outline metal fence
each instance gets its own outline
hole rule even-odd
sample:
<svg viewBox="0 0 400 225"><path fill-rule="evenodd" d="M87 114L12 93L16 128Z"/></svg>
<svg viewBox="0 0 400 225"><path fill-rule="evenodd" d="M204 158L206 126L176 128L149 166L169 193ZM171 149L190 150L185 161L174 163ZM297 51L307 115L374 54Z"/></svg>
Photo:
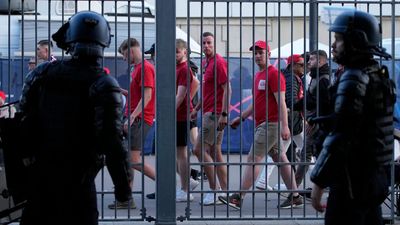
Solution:
<svg viewBox="0 0 400 225"><path fill-rule="evenodd" d="M203 49L202 34L206 31L214 34L214 48L227 62L226 73L232 89L232 98L226 103L229 107L228 122L241 115L248 106L258 107L252 100L254 77L258 70L255 59L255 52L248 49L258 40L264 40L271 48L271 64L282 70L286 68L286 57L295 54L300 54L319 49L325 50L328 56L329 73L331 82L337 66L331 59L332 34L327 30L338 12L352 8L369 12L377 17L383 28L382 44L394 58L390 60L378 59L380 63L388 66L392 78L400 85L400 31L395 25L400 23L400 2L393 0L334 1L318 0L267 1L263 0L225 0L129 1L116 0L92 1L88 0L62 1L31 0L11 1L0 3L0 25L5 29L0 35L0 89L7 93L7 102L19 100L25 76L28 72L28 63L38 63L37 43L44 39L50 40L53 33L74 13L83 10L92 10L103 14L110 23L114 36L111 47L105 51L104 67L109 68L122 87L130 92L130 63L124 62L117 50L122 41L132 36L140 42L143 59L149 57L143 53L155 42L156 48L156 115L155 124L146 139L141 157L141 162L137 164L143 172L145 163L157 170L155 182L151 181L142 173L135 176L132 193L138 209L108 209L107 205L114 201L112 182L106 169L101 170L96 180L100 220L109 221L155 220L157 224L172 224L179 220L321 220L324 216L312 209L310 201L304 200L304 207L283 209L278 206L292 193L297 191L305 196L310 193L311 184L307 173L296 191L286 187L281 177L281 167L288 165L293 168L303 165L312 166L313 162L300 161L282 162L274 162L266 157L260 163L253 162L256 156L249 149L254 140L255 123L253 114L236 129L226 127L223 137L221 159L216 150L210 156L218 161L205 161L205 144L201 144L202 153L199 161L192 152L192 143L187 150L189 167L198 170L200 175L193 185L199 182L197 187L186 194L194 196L194 200L182 203L175 203L177 182L176 175L176 122L175 100L176 86L174 76L176 68L175 57L175 38L181 38L187 41L193 53L189 58L199 66L200 91L204 84L204 72L207 68ZM217 204L204 205L203 197L211 193L216 198L221 195L229 195L238 192L247 193L240 210ZM394 182L394 166L393 162L391 193L383 206L383 212L386 218L393 220L397 217L397 199L398 189ZM261 168L266 168L266 175L259 176L267 181L265 190L257 188L256 179L249 190L243 190L243 183L246 178L245 169L248 165L252 169L252 176ZM68 56L55 46L49 48L49 55L61 60ZM301 152L292 142L287 149L289 158L294 159ZM204 169L207 165L219 172L208 178L204 174ZM209 181L219 179L215 188L211 190ZM3 198L8 208L13 205L11 198ZM197 119L201 131L203 116L200 112ZM156 199L147 199L146 195L156 191ZM303 145L307 146L308 138L304 134ZM398 157L397 142L394 158ZM279 153L287 151L279 146ZM128 106L131 98L129 93L127 98ZM199 137L200 142L204 143L204 137ZM218 79L214 78L215 89ZM278 125L278 133L283 128ZM286 108L294 109L292 104ZM304 74L310 72L305 68ZM296 179L292 173L291 180Z"/></svg>

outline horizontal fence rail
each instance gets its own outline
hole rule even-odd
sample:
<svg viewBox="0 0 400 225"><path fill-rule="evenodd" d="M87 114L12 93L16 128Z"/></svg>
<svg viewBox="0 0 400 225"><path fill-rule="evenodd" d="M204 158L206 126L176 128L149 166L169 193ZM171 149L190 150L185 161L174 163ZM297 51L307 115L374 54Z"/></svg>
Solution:
<svg viewBox="0 0 400 225"><path fill-rule="evenodd" d="M44 46L38 43L42 40L51 40L51 35L75 13L84 10L95 11L103 15L109 22L113 36L110 47L105 49L103 65L126 92L124 99L127 109L133 108L132 74L139 64L150 62L155 68L154 88L157 107L153 124L145 131L145 121L140 120L140 133L125 139L127 150L133 150L134 140L141 139L140 151L130 151L134 179L132 196L137 208L119 209L109 209L109 205L115 201L113 184L107 169L103 168L96 177L97 199L100 221L154 221L158 224L171 224L178 221L241 220L323 220L324 215L312 208L309 198L312 185L309 175L315 163L315 156L311 157L309 152L313 136L304 132L308 126L306 119L311 113L302 106L300 123L301 131L294 135L295 119L289 116L290 140L278 145L277 153L267 157L259 157L251 148L253 144L263 141L268 144L278 138L284 128L280 122L275 123L277 129L258 127L258 115L245 111L250 107L255 111L264 106L262 116L266 118L271 116L268 109L275 97L267 92L264 101L254 102L253 95L258 88L267 88L269 83L257 87L256 73L262 68L258 66L257 53L250 48L259 40L264 41L270 50L269 65L275 67L279 75L277 91L286 93L286 101L278 97L274 106L278 108L277 121L283 121L281 105L286 104L285 110L293 112L300 93L292 84L299 81L303 97L310 86L310 80L307 54L314 50L324 50L327 54L328 81L333 84L338 66L332 59L333 34L328 31L329 26L342 10L356 9L368 12L377 18L382 27L381 45L392 55L392 59L375 58L379 63L388 67L391 79L400 87L400 30L396 24L400 24L400 2L393 0L372 1L284 0L175 0L176 16L170 17L169 10L156 10L158 0L49 1L45 0L7 0L0 4L0 27L4 28L0 35L0 90L6 93L5 102L14 103L19 100L26 75L40 63L53 60L66 60L70 57L54 43ZM395 177L395 171L400 165L395 159L400 155L399 144L396 139L391 170L391 191L382 207L384 218L393 221L398 219L399 180ZM196 68L186 62L183 75L171 73L172 47L177 38L186 42L187 58ZM124 55L118 51L122 41L133 37L139 42L138 55ZM221 203L219 199L236 193L246 193L245 197L237 209ZM280 207L290 195L299 192L304 198L302 207ZM303 55L302 74L297 80L293 66L287 58L295 54ZM185 107L174 114L175 105L162 104L173 93L178 94L183 87L182 99L175 97ZM0 212L15 207L11 195L0 197ZM143 66L139 72L140 81L138 87L147 87L148 68ZM4 162L0 151L0 193L8 188L4 184ZM395 118L400 120L400 91L395 108ZM238 116L240 122L236 129L228 125ZM180 60L179 44L176 44L175 60ZM0 218L0 222L15 220L15 214L6 218ZM193 84L198 80L198 91L192 96ZM222 118L226 118L227 126L220 130ZM131 111L127 110L124 118L129 121ZM322 101L319 90L316 95L316 102ZM176 201L170 196L176 188ZM147 110L142 110L141 117L146 118ZM266 126L275 126L267 119ZM319 117L320 104L315 109ZM157 55L164 60L157 63ZM266 132L261 140L259 132ZM173 145L178 147L175 151L169 148ZM394 126L400 129L397 119ZM176 170L176 179L171 178ZM0 118L4 113L0 107ZM142 102L141 108L148 107ZM276 131L275 137L270 130ZM144 88L140 92L144 97Z"/></svg>

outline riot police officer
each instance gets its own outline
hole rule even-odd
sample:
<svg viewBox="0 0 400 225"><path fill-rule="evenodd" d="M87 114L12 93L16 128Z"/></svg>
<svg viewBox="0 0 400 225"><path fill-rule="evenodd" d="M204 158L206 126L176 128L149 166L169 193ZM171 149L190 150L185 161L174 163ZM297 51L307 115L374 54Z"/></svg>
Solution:
<svg viewBox="0 0 400 225"><path fill-rule="evenodd" d="M94 179L101 165L100 156L105 155L105 161L115 186L115 196L118 201L128 201L131 197L131 190L129 182L131 176L127 155L127 151L122 142L122 100L119 87L115 79L105 73L102 66L104 48L109 46L111 40L110 27L107 21L99 13L86 11L75 14L52 37L59 47L71 54L71 59L43 63L27 75L20 103L22 118L23 136L29 144L29 151L31 156L27 204L22 216L21 224L74 224L91 225L98 224L98 215Z"/></svg>
<svg viewBox="0 0 400 225"><path fill-rule="evenodd" d="M325 217L325 224L357 225L366 224L377 225L382 224L382 214L380 205L387 196L388 184L386 170L392 158L393 142L393 105L395 101L395 93L394 84L388 75L387 68L379 66L378 62L374 60L373 56L390 57L379 45L381 34L380 28L376 18L369 14L361 11L350 11L340 14L330 28L335 36L335 40L331 47L335 62L344 66L344 71L339 81L335 98L334 113L335 124L332 131L327 137L324 142L322 151L311 174L311 179L314 183L312 195L312 206L319 211L324 211L324 207L321 203L322 189L329 186L329 194Z"/></svg>

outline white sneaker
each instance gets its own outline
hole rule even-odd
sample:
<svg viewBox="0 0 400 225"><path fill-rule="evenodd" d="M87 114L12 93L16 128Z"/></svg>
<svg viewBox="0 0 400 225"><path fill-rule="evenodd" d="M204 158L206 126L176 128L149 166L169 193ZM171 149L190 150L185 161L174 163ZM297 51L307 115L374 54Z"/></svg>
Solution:
<svg viewBox="0 0 400 225"><path fill-rule="evenodd" d="M217 193L214 199L214 193L206 193L204 196L203 201L199 203L205 206L215 205L219 205L223 204L219 199L218 197L220 196L224 196L224 194L221 194Z"/></svg>
<svg viewBox="0 0 400 225"><path fill-rule="evenodd" d="M200 183L200 182L195 180L192 178L190 178L190 181L189 185L191 190L197 189L196 188Z"/></svg>
<svg viewBox="0 0 400 225"><path fill-rule="evenodd" d="M187 192L186 192L183 190L179 189L178 191L177 189L176 196L176 202L187 202L188 199ZM191 194L189 194L189 201L193 201L194 199L193 195Z"/></svg>
<svg viewBox="0 0 400 225"><path fill-rule="evenodd" d="M260 178L257 182L256 184L256 188L260 190L266 190L271 191L274 189L271 186L267 185L266 186L265 179Z"/></svg>

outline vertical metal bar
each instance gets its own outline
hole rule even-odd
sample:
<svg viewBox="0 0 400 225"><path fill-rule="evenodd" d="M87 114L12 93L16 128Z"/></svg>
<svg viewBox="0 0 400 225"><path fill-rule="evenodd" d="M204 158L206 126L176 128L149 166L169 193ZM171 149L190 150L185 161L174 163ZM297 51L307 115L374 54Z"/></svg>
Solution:
<svg viewBox="0 0 400 225"><path fill-rule="evenodd" d="M320 101L320 83L319 85L320 77L320 73L319 68L316 70L317 74L316 78L317 80L316 84L317 92L317 99L316 97L317 102L316 106L317 110L317 116L321 115L320 114L320 105L318 104ZM315 31L315 38L316 50L319 50L318 35L318 20L316 20L316 24L317 24ZM320 58L319 52L316 56L317 56L317 62L319 62ZM318 3L314 3L316 4L316 8L318 9ZM305 180L306 174L304 174L303 180ZM306 162L308 163L312 162L310 161L311 162ZM307 165L308 167L310 166L308 165Z"/></svg>
<svg viewBox="0 0 400 225"><path fill-rule="evenodd" d="M309 72L307 69L308 60L306 64L305 62L304 71L303 81L304 93L304 102L302 112L304 112L304 118L307 118L308 114L307 109L306 111L307 100L307 96L306 92L308 88L307 79L307 75ZM307 30L307 17L306 15L307 11L307 7L306 3L304 3L303 8L304 15L303 20L303 24L304 36L306 36ZM308 140L306 133L304 131L303 148L300 153L301 154L305 148ZM304 48L305 60L307 60L306 42L306 38L304 38ZM307 126L306 120L303 120L303 130L305 131L306 129L306 124ZM298 164L298 166L302 165L303 161L302 159ZM311 46L309 42L309 52L311 52ZM303 181L303 189L305 189L305 184ZM296 184L299 186L301 185Z"/></svg>
<svg viewBox="0 0 400 225"><path fill-rule="evenodd" d="M290 91L291 105L286 105L286 107L290 109L290 112L293 112L294 100L293 102L294 94L293 92L294 88L294 76L298 76L294 73L294 66L293 68L294 62L293 57L292 58L291 63L290 68L291 66L291 72L290 70L291 75L289 79L291 79L291 89ZM294 158L293 136L293 123L294 119L292 115L290 118L291 119L290 124L291 124L290 131L290 142L291 142L289 146L291 149L291 155L290 170L292 171L292 162ZM292 2L290 5L290 28L291 26L290 39L291 45L290 56L293 56L293 30L293 9L294 5ZM292 172L290 174L290 182L292 183L294 178ZM293 207L292 209L291 207L290 212L291 217L293 217ZM284 149L282 150L286 151L289 149ZM287 84L286 87L286 91L288 91L287 88ZM306 206L302 208L305 210ZM287 68L288 64L286 67ZM285 96L286 98L286 93Z"/></svg>
<svg viewBox="0 0 400 225"><path fill-rule="evenodd" d="M214 106L213 111L215 115L214 125L213 130L214 128L214 144L216 148L217 145L217 139L218 131L217 126L218 128L217 106L217 102L218 98L217 95L218 91L217 86L217 79L218 75L217 70L217 45L216 38L217 40L216 19L216 2L214 2L213 5L213 32L214 36L213 40L214 42L213 47L214 45L213 67L214 89ZM219 182L217 182L217 165L216 167L217 159L217 149L215 148L214 155L214 159L212 162L214 168L214 172L213 177L215 185L215 189L213 191L214 199L218 198L215 192L217 190ZM216 215L216 206L214 203L213 208L213 216L215 219Z"/></svg>
<svg viewBox="0 0 400 225"><path fill-rule="evenodd" d="M201 193L200 197L201 197L200 201L201 205L200 214L202 219L204 216L204 207L203 203L204 189L204 176L203 178L204 170L204 165L202 164L204 160L204 139L203 130L202 128L199 132L201 136L200 135L201 139L200 140L198 139L200 142L201 156L199 162L201 163L200 170L202 178L201 181ZM203 63L203 54L200 54L200 84L201 96L200 100L201 108L201 115L200 119L201 123L201 127L203 127L203 110L204 112L203 105L203 95L204 97L203 88L203 74L205 69ZM201 51L203 51L203 29L204 9L204 4L205 3L201 2L200 9L200 33L201 47Z"/></svg>
<svg viewBox="0 0 400 225"><path fill-rule="evenodd" d="M310 38L309 42L309 46L310 52L316 50L317 50L318 46L317 45L317 37L318 17L318 9L317 0L310 0L309 7L309 25L310 29L309 34Z"/></svg>
<svg viewBox="0 0 400 225"><path fill-rule="evenodd" d="M232 88L230 83L229 68L229 64L230 60L229 53L230 49L229 48L230 41L229 34L230 36L229 29L230 24L229 21L229 14L230 10L229 9L230 4L231 3L227 2L226 9L227 14L226 12L227 18L226 16L227 28L227 45L226 43L227 49L226 48L227 58L227 67L228 83L229 87L228 91ZM226 128L227 130L227 158L226 162L227 172L227 188L225 195L229 196L228 192L229 188L230 178L230 163L229 165L230 159L230 151L231 147L230 142L230 128L228 124ZM229 125L230 117L230 103L231 99L227 97L227 103L228 109L227 111L228 115L227 120ZM226 209L227 215L226 213L227 219L229 216L229 205L226 205ZM228 96L230 96L229 93Z"/></svg>
<svg viewBox="0 0 400 225"><path fill-rule="evenodd" d="M65 9L65 0L62 0L61 3L62 4L61 7L62 11L61 9L62 13L61 17L62 19L62 24L64 24L65 18L64 7ZM65 54L64 50L62 50L62 59L64 58L64 54ZM102 178L103 176L104 170L102 170ZM101 186L104 187L104 185Z"/></svg>
<svg viewBox="0 0 400 225"><path fill-rule="evenodd" d="M118 45L118 38L117 19L118 18L117 15L118 15L117 0L114 0L114 6L115 10L114 17L114 28L115 26L114 35L114 49L115 47L114 55L114 59L115 77L116 77L118 73L118 57L117 53ZM128 77L132 76L131 75L129 69L128 70ZM128 97L127 99L126 97L126 106L128 106ZM128 69L129 67L130 66L128 62ZM128 90L129 92L129 88L128 86ZM121 87L124 88L125 90L125 87ZM129 94L128 95L129 97ZM128 111L129 113L129 110Z"/></svg>
<svg viewBox="0 0 400 225"><path fill-rule="evenodd" d="M11 0L8 0L8 93L10 93L11 79ZM4 82L1 82L1 89L4 90L3 84L2 83Z"/></svg>
<svg viewBox="0 0 400 225"><path fill-rule="evenodd" d="M383 26L383 22L382 15L383 14L382 9L383 3L382 5L382 0L380 0L379 9L379 23L381 24L381 28ZM382 59L384 58L380 57L379 58L379 62L381 66L382 64ZM382 46L382 37L380 37L380 46Z"/></svg>
<svg viewBox="0 0 400 225"><path fill-rule="evenodd" d="M267 45L267 49L269 44L268 41L268 2L266 2L265 5L265 13L266 11L265 20L265 41ZM263 170L265 167L265 177L264 175L265 184L268 185L267 175L268 173L268 161L267 163L268 158L268 154L266 154L266 156L264 159L264 165L262 165ZM265 195L265 208L264 213L266 217L268 215L267 211L268 207L268 193L266 190ZM269 58L269 54L267 54L266 56L267 64L267 68L268 66ZM268 143L268 135L266 135L266 143ZM265 102L268 103L268 97L267 97L266 98ZM266 111L268 111L268 105L266 104ZM254 88L254 79L253 81L252 88ZM268 92L266 90L266 96L267 96L268 96ZM266 69L266 73L268 73L268 69ZM254 100L255 94L254 96L253 94L253 102ZM267 83L266 86L267 87L268 87ZM267 120L266 123L267 124L268 124Z"/></svg>
<svg viewBox="0 0 400 225"><path fill-rule="evenodd" d="M303 110L304 114L304 118L308 118L306 117L307 112L305 111L306 107L306 98L307 84L306 79L308 71L307 70L307 62L308 64L307 57L306 38L304 38L303 44L304 64L303 69L304 67L304 72L302 80L303 90L304 105ZM305 37L307 32L306 29L307 29L306 22L306 3L304 3L303 6L303 34ZM300 155L301 153L305 147L306 139L306 131L305 133L306 127L306 120L303 119L303 149L300 149ZM304 207L303 214L304 215L305 215L306 207ZM303 182L303 189L305 189L305 182ZM300 184L297 184L297 181L296 184L300 189ZM299 164L298 165L296 161L295 166L297 167ZM301 160L300 163L302 163Z"/></svg>
<svg viewBox="0 0 400 225"><path fill-rule="evenodd" d="M128 25L127 23L128 29L128 40L130 39L131 35L131 18L130 14L131 6L131 2L132 1L128 0ZM130 81L132 80L131 75L132 71L130 70L131 62L132 62L131 55L131 47L132 47L129 41L128 42L128 56L127 60L129 71ZM127 214L128 219L129 218L131 218L131 209L129 206ZM128 124L131 124L130 119L130 114L131 114L130 110L128 110ZM129 149L131 149L129 144L130 138L128 138L128 143ZM130 86L129 88L128 95L129 97L131 93L130 92ZM131 183L132 187L134 182L134 177L133 175L132 184ZM141 203L142 208L144 208L143 201L143 199ZM115 215L117 214L116 211L117 211L115 208ZM128 133L128 137L130 137L129 131ZM128 109L131 109L129 104L128 103L129 108ZM132 171L132 176L134 172L135 171ZM143 98L143 92L142 94L142 100ZM135 201L133 199L133 197L131 201ZM130 131L131 131L131 129L127 129ZM143 174L142 176L142 181L143 179ZM114 22L117 23L117 20ZM143 150L143 146L141 146L142 148ZM143 107L142 110L144 110ZM142 118L144 118L143 115ZM143 132L140 133L143 134Z"/></svg>
<svg viewBox="0 0 400 225"><path fill-rule="evenodd" d="M100 176L101 188L100 203L101 201L101 218L104 219L104 185L105 181L104 172L104 168L102 168ZM101 1L101 13L104 17L104 1ZM103 68L104 66L104 58L103 56L102 63ZM62 10L62 16L64 16L64 10ZM64 3L62 1L62 7L64 7ZM62 24L64 20L65 19L62 19Z"/></svg>
<svg viewBox="0 0 400 225"><path fill-rule="evenodd" d="M281 89L280 82L280 62L281 50L279 46L281 46L281 2L278 2L278 60L277 66L278 72L278 97L280 94ZM280 104L282 104L279 97L277 102L278 112L278 135L277 133L278 139L278 143L280 142L280 130L281 128L280 123L281 119L280 114L281 110L280 109ZM281 172L282 171L278 170L278 186L279 192L281 189ZM282 150L280 145L278 144L278 151L279 157L278 155L279 164L282 160L281 159L281 154L280 154ZM281 214L280 207L278 207L278 218L280 218ZM278 195L278 206L280 202L280 195ZM268 80L268 74L265 79ZM268 120L268 115L266 118L267 122ZM280 164L279 165L278 169L282 165ZM267 98L267 105L268 103L268 96ZM266 92L268 92L267 89L266 87ZM270 86L265 86L268 87Z"/></svg>
<svg viewBox="0 0 400 225"><path fill-rule="evenodd" d="M187 26L187 41L186 39L187 45L187 78L186 105L187 107L186 112L187 124L186 122L187 132L187 144L186 148L187 162L188 168L186 176L187 180L187 199L191 198L190 197L191 191L192 191L190 187L190 170L191 172L190 155L189 142L191 136L190 121L190 113L191 115L190 109L190 105L192 101L191 97L190 99L191 93L191 78L190 69L191 71L190 64L190 50L191 52L190 43L191 45L190 38L190 1L187 1L187 20L186 18ZM190 201L186 202L185 212L185 216L188 220L190 217ZM192 76L196 76L195 72ZM194 145L194 143L191 144Z"/></svg>
<svg viewBox="0 0 400 225"><path fill-rule="evenodd" d="M156 149L157 153L156 158L156 214L157 216L156 225L172 225L176 224L176 205L175 200L176 194L175 190L176 184L175 174L176 174L176 108L175 95L176 85L174 79L169 79L176 73L175 52L175 40L176 34L170 30L175 31L176 21L176 1L156 0L156 54L157 58L156 69L157 73L156 80L156 109L157 107L156 116L157 120L156 125Z"/></svg>
<svg viewBox="0 0 400 225"><path fill-rule="evenodd" d="M239 21L239 27L240 51L239 55L240 61L239 65L240 67L240 92L242 89L242 59L243 61L242 54L242 50L243 46L242 45L243 32L242 25L243 27L242 14L242 10L243 6L241 1L239 5L240 5L239 16L240 16ZM240 161L239 168L239 190L243 189L242 188L242 173L243 175L242 168L243 170L242 162L243 156L242 158L243 152L243 143L242 139L243 131L243 126L240 126L240 148L239 163ZM240 105L240 113L242 117L243 108L241 103ZM239 216L241 219L242 215L242 209L240 209ZM240 102L242 102L242 92L240 95Z"/></svg>
<svg viewBox="0 0 400 225"><path fill-rule="evenodd" d="M396 51L395 46L396 48L395 41L395 33L396 29L395 22L396 17L395 16L395 12L396 5L395 0L392 0L391 7L392 11L391 12L391 28L392 32L391 37L392 38L391 43L392 46L391 51L392 59L391 68L393 72L389 75L391 79L395 80L395 73ZM398 188L397 190L393 187L395 187L395 178L394 180L395 174L395 167L396 165L392 163L391 170L391 190L391 200L392 198L391 205L391 221L394 221L394 211L395 207L394 200L397 195L398 197ZM396 163L394 157L394 153L393 155L392 162ZM397 207L400 207L398 204Z"/></svg>
<svg viewBox="0 0 400 225"><path fill-rule="evenodd" d="M254 45L255 41L255 4L253 1L252 8L252 40L253 52L252 50L253 58L253 74L254 74L254 69L255 51L256 49ZM255 195L254 191L255 189L255 185L252 185L252 202L251 206L252 216L254 219L255 215L255 203L254 198L255 200ZM252 166L252 176L253 180L252 182L254 183L256 179L255 176L255 163L254 165L255 159L255 151L252 151L252 156L251 154L253 164L251 166ZM257 107L255 104L255 96L253 96L253 102L252 100L253 108L253 112L255 112L255 107ZM255 136L253 136L253 143L255 143ZM253 75L253 84L254 82L255 76ZM245 166L247 167L251 165L247 165ZM255 118L255 117L256 116L252 117ZM252 120L255 121L255 120L256 119ZM248 162L247 159L246 162Z"/></svg>
<svg viewBox="0 0 400 225"><path fill-rule="evenodd" d="M35 57L35 65L39 64L38 63L37 56L37 41L38 43L37 30L38 25L37 23L37 19L38 11L37 13L38 5L38 0L35 0L35 33L34 37L35 43L34 53Z"/></svg>
<svg viewBox="0 0 400 225"><path fill-rule="evenodd" d="M49 1L48 4L48 34L47 39L49 43L48 44L48 61L51 61L51 53L52 49L51 44L51 1Z"/></svg>
<svg viewBox="0 0 400 225"><path fill-rule="evenodd" d="M24 62L25 62L24 55L24 39L25 31L24 27L25 23L24 14L24 0L21 0L21 75L22 73L21 78L22 84L24 80L24 67L25 69ZM11 102L11 95L10 88L12 87L9 87L8 96L8 102ZM8 107L9 111L9 115L11 115L11 107Z"/></svg>
<svg viewBox="0 0 400 225"><path fill-rule="evenodd" d="M145 114L145 99L144 93L145 85L145 69L144 44L145 46L144 37L145 34L144 29L145 31L144 22L144 0L141 0L141 54L141 88L142 86L141 93L142 99L141 104L142 104L141 108L142 108L141 114L142 118L141 123L141 138L142 150L141 159L142 157L141 166L141 171L143 171L141 174L141 196L143 212L141 215L143 220L146 216L144 192L145 188L145 175L144 171L145 163L145 156L144 151L146 136L145 137L144 132ZM154 48L157 49L157 43ZM155 59L158 58L156 54ZM155 60L156 65L157 64L157 60ZM129 12L129 17L131 16ZM151 97L154 98L154 96ZM130 22L129 25L130 27Z"/></svg>
<svg viewBox="0 0 400 225"><path fill-rule="evenodd" d="M331 81L332 73L332 60L333 62L331 55L331 47L332 43L331 36L331 32L329 32L328 39L329 48L328 52L328 56L329 70L329 77ZM367 10L369 10L369 4L367 4ZM331 6L331 3L328 4Z"/></svg>

